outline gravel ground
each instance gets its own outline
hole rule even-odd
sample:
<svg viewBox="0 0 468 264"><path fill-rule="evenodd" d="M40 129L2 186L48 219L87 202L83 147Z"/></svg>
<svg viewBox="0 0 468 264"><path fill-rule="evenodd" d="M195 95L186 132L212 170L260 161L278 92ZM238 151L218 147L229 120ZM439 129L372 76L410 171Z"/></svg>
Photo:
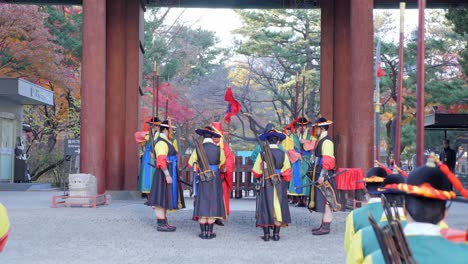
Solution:
<svg viewBox="0 0 468 264"><path fill-rule="evenodd" d="M114 201L109 205L96 208L51 208L51 196L59 192L0 192L0 201L7 207L12 225L9 241L0 257L0 263L128 263L247 263L345 263L345 255L343 242L346 212L334 213L331 235L315 237L309 231L320 224L321 219L319 214L312 214L303 208L290 207L293 222L290 226L281 230L281 239L277 242L273 241L265 242L261 240L262 230L255 227L255 199L231 200L231 215L223 228L215 226L217 237L211 240L198 239L199 225L191 220L193 199L186 198L187 209L168 214L169 223L178 227L175 233L157 233L154 213L148 207L143 205L143 200L126 200ZM448 221L453 228L467 229L468 204L453 204L450 210Z"/></svg>

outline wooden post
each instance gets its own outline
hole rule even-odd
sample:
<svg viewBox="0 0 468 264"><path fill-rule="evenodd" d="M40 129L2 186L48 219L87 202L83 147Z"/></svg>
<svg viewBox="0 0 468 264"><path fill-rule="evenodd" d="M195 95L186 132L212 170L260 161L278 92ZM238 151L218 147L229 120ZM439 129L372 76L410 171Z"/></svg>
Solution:
<svg viewBox="0 0 468 264"><path fill-rule="evenodd" d="M235 176L234 193L234 197L235 199L239 199L242 198L242 188L243 184L242 182L243 170L242 157L238 156L236 157L235 158Z"/></svg>
<svg viewBox="0 0 468 264"><path fill-rule="evenodd" d="M418 38L417 61L417 102L416 121L417 125L416 146L416 166L420 166L424 165L424 108L425 102L424 98L425 94L425 67L424 63L425 53L425 47L424 36L425 28L424 13L426 4L426 0L418 0L419 15L418 24Z"/></svg>
<svg viewBox="0 0 468 264"><path fill-rule="evenodd" d="M401 166L400 158L401 140L402 111L402 100L403 80L404 58L404 21L405 3L401 1L400 6L400 30L399 43L399 65L398 82L397 101L397 105L396 114L397 112L396 121L395 144L394 152L395 156L395 166Z"/></svg>
<svg viewBox="0 0 468 264"><path fill-rule="evenodd" d="M106 189L105 147L106 141L105 133L106 129L106 106L105 102L106 88L106 1L102 0L83 0L83 44L82 51L83 55L82 66L82 80L81 97L82 101L81 120L80 173L89 173L97 177L98 194L103 194Z"/></svg>

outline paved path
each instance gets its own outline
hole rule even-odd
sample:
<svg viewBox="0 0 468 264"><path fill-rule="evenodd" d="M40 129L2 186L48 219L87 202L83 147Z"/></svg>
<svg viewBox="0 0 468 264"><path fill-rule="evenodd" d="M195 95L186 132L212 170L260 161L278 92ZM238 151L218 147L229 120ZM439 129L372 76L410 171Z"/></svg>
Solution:
<svg viewBox="0 0 468 264"><path fill-rule="evenodd" d="M290 226L281 230L281 241L263 242L260 238L262 231L255 227L254 212L256 202L252 199L232 200L232 209L231 216L224 227L214 227L218 237L210 241L198 239L199 225L191 220L193 199L186 199L189 208L168 215L169 222L178 228L175 233L162 233L156 231L156 222L153 212L139 200L127 201L113 201L110 205L97 208L50 208L53 192L0 192L0 200L8 209L12 226L10 238L4 252L0 256L0 263L12 263L16 264L29 263L164 263L311 263L344 263L345 257L343 246L345 212L334 213L333 231L331 235L317 237L311 235L310 228L320 225L320 215L311 214L303 208L291 207L293 222ZM453 204L449 221L452 226L459 228L467 228L468 205Z"/></svg>

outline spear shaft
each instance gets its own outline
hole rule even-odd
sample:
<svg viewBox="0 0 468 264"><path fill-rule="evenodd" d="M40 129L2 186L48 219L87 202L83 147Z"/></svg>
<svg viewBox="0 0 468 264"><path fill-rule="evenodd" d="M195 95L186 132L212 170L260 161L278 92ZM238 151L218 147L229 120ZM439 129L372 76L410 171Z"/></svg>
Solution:
<svg viewBox="0 0 468 264"><path fill-rule="evenodd" d="M167 95L166 97L166 107L165 120L169 119L168 118L168 113L169 111L168 104L169 100Z"/></svg>
<svg viewBox="0 0 468 264"><path fill-rule="evenodd" d="M302 116L304 117L305 96L305 75L301 76L303 77L302 94Z"/></svg>
<svg viewBox="0 0 468 264"><path fill-rule="evenodd" d="M298 116L298 100L299 92L298 88L299 78L299 73L297 73L296 76L295 93L295 103L294 114L294 118L295 120Z"/></svg>

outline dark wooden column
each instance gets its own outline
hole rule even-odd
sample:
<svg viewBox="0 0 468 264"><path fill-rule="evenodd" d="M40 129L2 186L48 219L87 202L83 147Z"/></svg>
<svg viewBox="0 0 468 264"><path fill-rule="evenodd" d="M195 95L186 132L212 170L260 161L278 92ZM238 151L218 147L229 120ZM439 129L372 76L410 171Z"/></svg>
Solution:
<svg viewBox="0 0 468 264"><path fill-rule="evenodd" d="M144 17L143 8L140 3L143 1L126 0L127 4L126 9L126 56L125 105L125 134L124 138L125 146L125 160L122 162L125 164L124 177L124 190L137 190L138 160L138 147L135 142L134 137L134 132L138 130L139 121L139 87L142 86L143 58L143 52L140 48L140 42L143 43Z"/></svg>
<svg viewBox="0 0 468 264"><path fill-rule="evenodd" d="M123 188L124 176L124 162L125 158L124 154L125 148L124 142L125 128L125 120L126 106L125 102L126 76L126 60L125 56L126 48L126 22L125 18L126 6L125 0L115 0L107 2L107 66L106 85L107 89L106 96L106 180L106 186L108 190L120 190Z"/></svg>
<svg viewBox="0 0 468 264"><path fill-rule="evenodd" d="M351 154L351 165L354 167L360 167L366 170L373 166L374 124L373 119L374 115L373 110L373 0L352 0L350 22L351 31L350 52L350 98L351 102L350 113L350 128Z"/></svg>
<svg viewBox="0 0 468 264"><path fill-rule="evenodd" d="M349 15L350 0L345 0L339 1L335 0L334 11L334 54L333 59L334 69L333 73L334 79L333 106L334 110L334 132L333 136L336 146L336 151L337 167L351 167L350 162L350 158L351 144L349 135L350 131L350 120L349 115L351 111L350 106L350 46Z"/></svg>
<svg viewBox="0 0 468 264"><path fill-rule="evenodd" d="M105 152L106 106L105 102L106 86L106 1L102 0L83 0L83 45L82 49L83 55L82 65L81 110L81 137L80 170L83 173L89 173L97 177L98 185L98 193L105 193Z"/></svg>
<svg viewBox="0 0 468 264"><path fill-rule="evenodd" d="M323 1L320 6L321 8L321 45L320 49L321 53L320 78L320 114L328 119L335 120L333 103L334 91L334 1ZM334 126L331 126L329 130L330 135L333 136Z"/></svg>

